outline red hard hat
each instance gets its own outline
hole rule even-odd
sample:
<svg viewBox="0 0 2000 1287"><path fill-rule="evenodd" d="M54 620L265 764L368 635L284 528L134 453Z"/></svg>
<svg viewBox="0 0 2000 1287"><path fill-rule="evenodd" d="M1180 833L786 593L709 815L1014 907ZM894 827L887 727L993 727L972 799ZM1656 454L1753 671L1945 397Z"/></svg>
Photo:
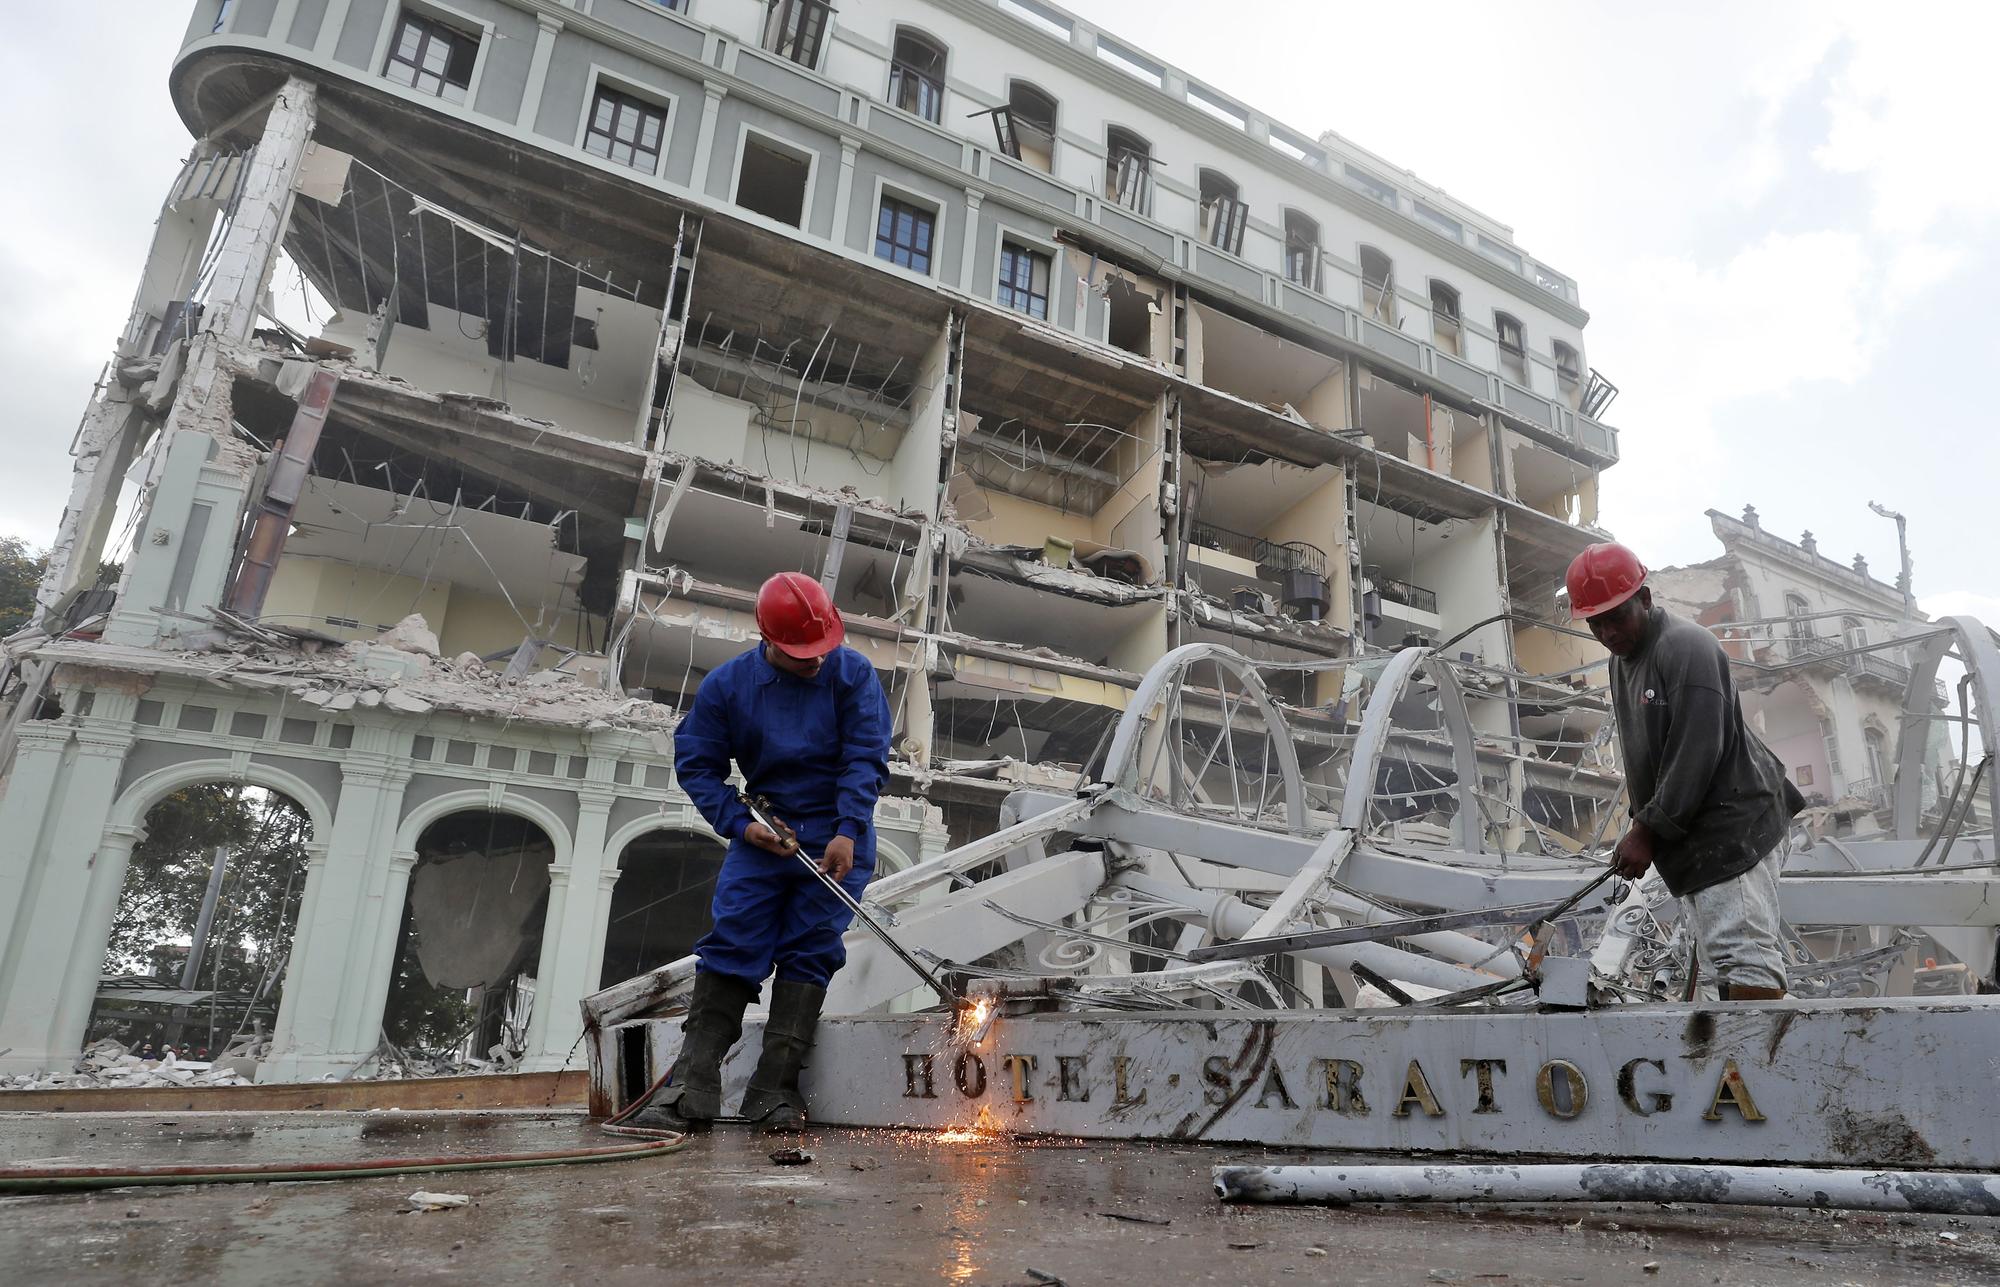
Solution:
<svg viewBox="0 0 2000 1287"><path fill-rule="evenodd" d="M1606 542L1590 545L1574 559L1567 570L1566 579L1573 619L1584 619L1608 612L1626 602L1640 589L1649 573L1634 553L1622 544Z"/></svg>
<svg viewBox="0 0 2000 1287"><path fill-rule="evenodd" d="M772 576L759 589L754 616L765 640L790 656L807 659L827 654L842 644L846 628L827 591L818 582L803 573L787 572Z"/></svg>

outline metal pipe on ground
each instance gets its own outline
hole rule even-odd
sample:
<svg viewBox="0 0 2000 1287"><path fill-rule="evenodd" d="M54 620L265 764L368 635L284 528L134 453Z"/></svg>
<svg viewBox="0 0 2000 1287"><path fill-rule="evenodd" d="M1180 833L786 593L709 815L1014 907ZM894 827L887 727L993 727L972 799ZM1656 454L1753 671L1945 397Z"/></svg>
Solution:
<svg viewBox="0 0 2000 1287"><path fill-rule="evenodd" d="M1729 1165L1675 1165L1634 1163L1513 1165L1367 1165L1216 1166L1211 1173L1217 1198L1234 1202L1327 1204L1458 1202L1535 1203L1594 1202L1677 1202L1987 1216L2000 1215L2000 1176L1949 1172L1841 1170Z"/></svg>

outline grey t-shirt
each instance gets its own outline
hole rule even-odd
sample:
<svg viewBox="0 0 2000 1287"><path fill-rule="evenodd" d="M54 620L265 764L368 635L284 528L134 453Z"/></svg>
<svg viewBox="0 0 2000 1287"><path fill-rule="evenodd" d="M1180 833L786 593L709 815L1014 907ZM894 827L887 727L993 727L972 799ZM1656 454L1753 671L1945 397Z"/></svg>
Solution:
<svg viewBox="0 0 2000 1287"><path fill-rule="evenodd" d="M1805 802L1773 753L1746 726L1723 648L1709 630L1654 607L1640 652L1631 658L1610 660L1611 690L1633 816L1655 836L1655 864L1670 892L1681 897L1733 878L1752 868L1780 839Z"/></svg>

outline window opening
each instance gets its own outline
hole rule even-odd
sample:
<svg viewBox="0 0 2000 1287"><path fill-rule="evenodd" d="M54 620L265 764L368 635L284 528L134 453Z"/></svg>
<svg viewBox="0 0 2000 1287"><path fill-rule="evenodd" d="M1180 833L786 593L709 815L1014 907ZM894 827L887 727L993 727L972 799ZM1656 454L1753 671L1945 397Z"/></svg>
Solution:
<svg viewBox="0 0 2000 1287"><path fill-rule="evenodd" d="M657 172L666 119L663 109L616 90L598 88L585 138L585 151L650 174Z"/></svg>
<svg viewBox="0 0 2000 1287"><path fill-rule="evenodd" d="M383 74L388 80L459 105L465 103L480 44L479 39L444 23L406 10L402 14Z"/></svg>
<svg viewBox="0 0 2000 1287"><path fill-rule="evenodd" d="M817 68L827 27L834 9L826 0L772 0L765 26L763 48L807 68Z"/></svg>
<svg viewBox="0 0 2000 1287"><path fill-rule="evenodd" d="M998 300L1004 306L1038 319L1046 320L1049 294L1050 257L1012 242L1005 242L1002 248Z"/></svg>
<svg viewBox="0 0 2000 1287"><path fill-rule="evenodd" d="M895 107L935 123L942 120L946 52L942 46L919 33L906 29L898 29L893 47L889 86L889 100Z"/></svg>
<svg viewBox="0 0 2000 1287"><path fill-rule="evenodd" d="M877 257L924 274L930 273L935 216L933 212L891 197L885 197L881 204L875 253Z"/></svg>

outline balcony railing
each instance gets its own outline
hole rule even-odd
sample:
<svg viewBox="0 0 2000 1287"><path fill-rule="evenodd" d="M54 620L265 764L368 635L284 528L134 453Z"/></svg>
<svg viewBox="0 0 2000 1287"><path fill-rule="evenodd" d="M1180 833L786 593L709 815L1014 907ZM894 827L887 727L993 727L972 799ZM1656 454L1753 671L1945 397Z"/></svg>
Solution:
<svg viewBox="0 0 2000 1287"><path fill-rule="evenodd" d="M1809 661L1843 651L1845 646L1839 640L1806 633L1790 635L1784 640L1787 654L1794 661Z"/></svg>
<svg viewBox="0 0 2000 1287"><path fill-rule="evenodd" d="M1438 613L1438 600L1435 592L1393 577L1386 576L1378 570L1367 569L1365 575L1384 601L1434 615Z"/></svg>
<svg viewBox="0 0 2000 1287"><path fill-rule="evenodd" d="M1851 670L1855 677L1880 679L1896 687L1906 687L1911 677L1911 667L1879 653L1858 653L1850 660Z"/></svg>
<svg viewBox="0 0 2000 1287"><path fill-rule="evenodd" d="M1260 574L1277 581L1290 572L1303 572L1324 578L1327 562L1326 552L1306 542L1276 542L1207 523L1196 523L1189 534L1190 544L1235 555L1257 564Z"/></svg>

